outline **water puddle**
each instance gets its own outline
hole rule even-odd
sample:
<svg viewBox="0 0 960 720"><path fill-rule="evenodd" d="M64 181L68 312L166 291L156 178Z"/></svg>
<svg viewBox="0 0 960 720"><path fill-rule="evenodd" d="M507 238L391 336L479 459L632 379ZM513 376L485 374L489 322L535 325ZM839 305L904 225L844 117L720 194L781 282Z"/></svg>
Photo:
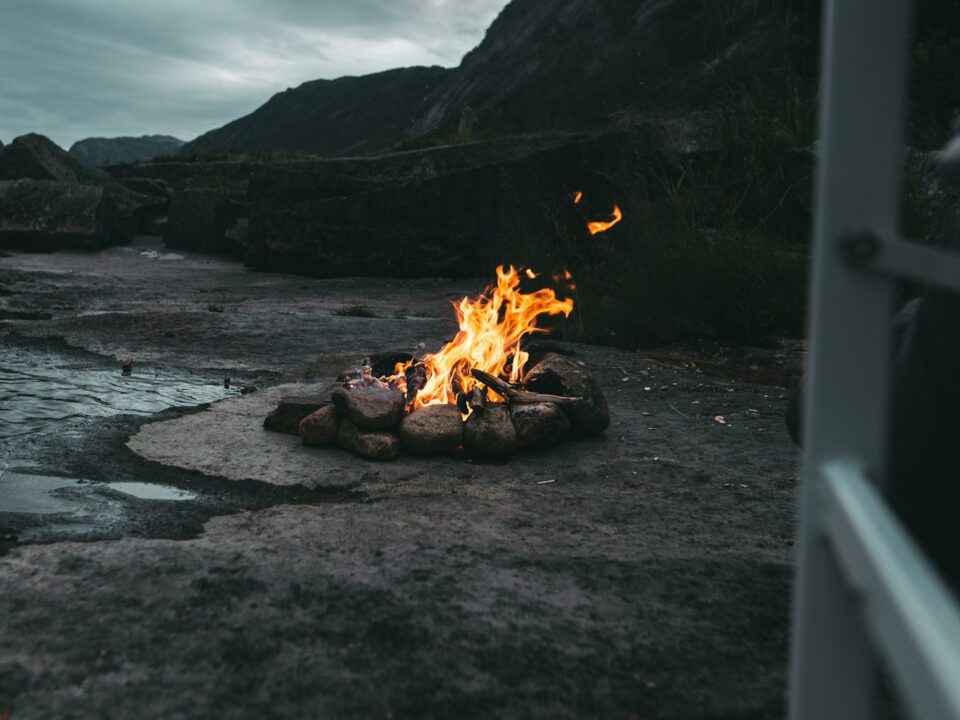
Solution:
<svg viewBox="0 0 960 720"><path fill-rule="evenodd" d="M22 466L14 469L0 468L0 512L36 514L55 514L76 512L82 508L82 503L74 499L58 495L57 491L77 485L77 479L25 472Z"/></svg>
<svg viewBox="0 0 960 720"><path fill-rule="evenodd" d="M237 392L210 380L184 371L137 365L130 376L121 375L119 366L112 368L72 363L57 355L0 344L0 441L51 432L62 422L85 417L107 417L119 414L151 415L173 407L193 406L219 400Z"/></svg>
<svg viewBox="0 0 960 720"><path fill-rule="evenodd" d="M43 463L44 438L86 433L87 420L125 414L150 416L173 407L188 407L212 402L240 393L237 389L224 388L222 381L180 370L135 363L132 375L122 375L120 366L93 359L80 361L65 355L9 344L0 339L0 514L8 514L7 532L15 532L22 541L88 533L121 520L132 511L134 501L180 502L197 500L197 494L175 487L121 479L99 482L69 476ZM25 516L43 516L41 525L36 527L37 518L25 522Z"/></svg>
<svg viewBox="0 0 960 720"><path fill-rule="evenodd" d="M131 481L132 482L113 482L104 484L104 487L144 500L169 501L184 501L197 499L195 494L175 487Z"/></svg>

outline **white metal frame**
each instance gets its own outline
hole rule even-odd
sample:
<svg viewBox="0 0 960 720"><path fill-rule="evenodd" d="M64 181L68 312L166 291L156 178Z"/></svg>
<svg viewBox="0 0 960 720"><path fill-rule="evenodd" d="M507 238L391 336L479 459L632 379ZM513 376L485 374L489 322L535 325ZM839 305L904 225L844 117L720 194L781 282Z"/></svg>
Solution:
<svg viewBox="0 0 960 720"><path fill-rule="evenodd" d="M805 445L792 654L790 720L864 720L878 716L877 672L881 664L889 670L913 718L960 719L960 613L955 600L882 498L891 365L891 321L896 277L909 277L960 288L960 258L920 247L897 238L910 15L909 0L825 0L820 147L811 299L811 359L805 415Z"/></svg>

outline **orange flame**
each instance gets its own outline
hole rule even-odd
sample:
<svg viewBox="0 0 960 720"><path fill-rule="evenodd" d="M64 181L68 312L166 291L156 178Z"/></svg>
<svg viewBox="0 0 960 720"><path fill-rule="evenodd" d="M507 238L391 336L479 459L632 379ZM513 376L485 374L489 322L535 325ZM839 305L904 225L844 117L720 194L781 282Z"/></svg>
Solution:
<svg viewBox="0 0 960 720"><path fill-rule="evenodd" d="M605 222L601 221L589 222L587 228L591 235L606 231L611 227L617 224L622 218L622 213L616 203L613 208L611 219Z"/></svg>
<svg viewBox="0 0 960 720"><path fill-rule="evenodd" d="M578 204L582 198L583 194L582 191L576 191L573 198L573 200L574 204Z"/></svg>
<svg viewBox="0 0 960 720"><path fill-rule="evenodd" d="M545 288L526 294L519 291L520 268L498 266L496 287L490 287L476 299L465 297L454 305L459 325L459 333L437 352L422 357L428 379L415 398L412 409L439 403L456 403L453 387L455 382L467 393L477 384L469 372L475 368L496 376L507 376L513 382L519 382L529 355L520 348L521 339L530 334L548 332L536 326L539 315L570 315L574 305L573 299L558 299L553 289ZM398 380L413 361L397 365ZM496 401L500 398L488 392L488 400ZM565 273L565 280L571 279L569 273Z"/></svg>

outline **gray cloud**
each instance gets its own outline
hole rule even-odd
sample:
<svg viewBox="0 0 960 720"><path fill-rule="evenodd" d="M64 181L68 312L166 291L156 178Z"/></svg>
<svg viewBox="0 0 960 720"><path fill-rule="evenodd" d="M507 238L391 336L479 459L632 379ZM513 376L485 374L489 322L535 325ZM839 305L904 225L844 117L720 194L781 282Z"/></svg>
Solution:
<svg viewBox="0 0 960 720"><path fill-rule="evenodd" d="M41 132L65 147L84 137L168 133L187 140L253 110L275 93L313 79L362 74L408 65L456 65L464 53L479 43L485 29L508 0L168 0L9 0L0 6L0 139L6 141L26 132Z"/></svg>

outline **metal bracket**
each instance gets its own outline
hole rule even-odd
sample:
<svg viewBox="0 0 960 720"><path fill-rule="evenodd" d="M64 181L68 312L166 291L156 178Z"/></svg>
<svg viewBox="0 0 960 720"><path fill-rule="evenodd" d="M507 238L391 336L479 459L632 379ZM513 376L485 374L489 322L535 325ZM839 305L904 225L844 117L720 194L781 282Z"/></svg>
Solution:
<svg viewBox="0 0 960 720"><path fill-rule="evenodd" d="M927 284L932 284L948 290L960 292L960 254L919 244L896 237L886 237L870 232L845 234L839 238L838 251L845 264L851 269L876 273L884 276L908 279Z"/></svg>

